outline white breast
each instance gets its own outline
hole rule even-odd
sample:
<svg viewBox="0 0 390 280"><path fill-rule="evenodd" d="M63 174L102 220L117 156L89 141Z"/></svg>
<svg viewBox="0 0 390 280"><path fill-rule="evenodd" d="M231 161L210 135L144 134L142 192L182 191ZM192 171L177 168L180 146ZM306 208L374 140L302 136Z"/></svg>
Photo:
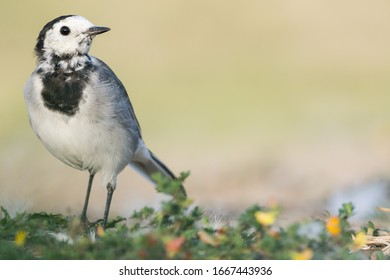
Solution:
<svg viewBox="0 0 390 280"><path fill-rule="evenodd" d="M102 96L99 91L105 88L96 88L93 90L87 86L84 91L83 100L80 105L78 112L74 115L69 117L61 113L49 110L44 105L40 94L43 86L40 78L36 75L32 75L25 89L25 98L32 128L45 146L53 155L65 163L77 169L95 172L102 171L103 176L110 177L119 173L126 166L133 156L134 146L130 132L116 124L113 118L113 113L107 103L101 100L97 103L97 97ZM111 178L102 179L108 182Z"/></svg>

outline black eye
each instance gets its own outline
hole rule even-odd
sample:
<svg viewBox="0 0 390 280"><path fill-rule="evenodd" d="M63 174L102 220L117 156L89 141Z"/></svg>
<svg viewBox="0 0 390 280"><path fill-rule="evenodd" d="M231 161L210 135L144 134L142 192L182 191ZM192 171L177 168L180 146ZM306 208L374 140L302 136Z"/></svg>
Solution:
<svg viewBox="0 0 390 280"><path fill-rule="evenodd" d="M70 29L66 26L62 26L60 30L60 33L65 36L68 36L66 35L70 34Z"/></svg>

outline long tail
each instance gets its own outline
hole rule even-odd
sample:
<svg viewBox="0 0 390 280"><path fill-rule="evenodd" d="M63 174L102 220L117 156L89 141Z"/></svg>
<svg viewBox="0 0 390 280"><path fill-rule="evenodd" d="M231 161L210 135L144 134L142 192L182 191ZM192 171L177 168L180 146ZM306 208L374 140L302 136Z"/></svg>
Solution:
<svg viewBox="0 0 390 280"><path fill-rule="evenodd" d="M138 171L148 179L155 183L153 180L151 175L156 173L160 173L165 176L171 179L176 179L176 177L173 173L162 161L158 159L156 155L146 148L147 147L143 145L137 149L134 159L130 165ZM181 185L181 189L182 193L186 198L187 195L183 185Z"/></svg>

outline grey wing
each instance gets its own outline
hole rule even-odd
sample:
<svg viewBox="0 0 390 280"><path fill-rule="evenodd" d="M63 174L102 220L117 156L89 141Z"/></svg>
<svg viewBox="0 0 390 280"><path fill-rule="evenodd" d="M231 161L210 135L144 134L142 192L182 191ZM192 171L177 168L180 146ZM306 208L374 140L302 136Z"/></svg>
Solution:
<svg viewBox="0 0 390 280"><path fill-rule="evenodd" d="M99 68L98 75L99 81L109 87L114 96L111 97L115 103L116 112L114 116L119 122L122 126L138 134L139 138L142 138L141 133L141 129L139 123L137 119L132 105L127 93L126 89L122 83L109 66L99 59L95 57L91 57L94 61L95 66Z"/></svg>
<svg viewBox="0 0 390 280"><path fill-rule="evenodd" d="M122 126L128 129L133 133L137 133L138 135L135 152L129 164L146 177L153 181L153 174L157 172L171 179L175 179L175 175L169 170L167 166L154 155L146 146L142 140L140 127L127 93L121 81L116 76L112 70L102 61L96 58L93 58L96 66L98 67L98 76L100 83L104 84L109 89L105 91L105 94L114 94L114 96L110 96L110 100L115 103L115 111L113 117L117 119ZM181 193L186 196L185 188L181 185Z"/></svg>

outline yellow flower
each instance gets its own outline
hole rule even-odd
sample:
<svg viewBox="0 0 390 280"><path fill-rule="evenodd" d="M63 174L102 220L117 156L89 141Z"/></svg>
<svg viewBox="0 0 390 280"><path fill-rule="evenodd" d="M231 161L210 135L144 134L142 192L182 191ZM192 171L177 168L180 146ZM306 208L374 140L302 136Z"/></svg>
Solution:
<svg viewBox="0 0 390 280"><path fill-rule="evenodd" d="M278 213L277 211L257 211L255 214L255 218L259 224L260 224L267 227L272 225L275 223Z"/></svg>
<svg viewBox="0 0 390 280"><path fill-rule="evenodd" d="M295 252L291 253L291 256L293 260L310 260L313 256L313 251L311 249L307 248L300 252Z"/></svg>
<svg viewBox="0 0 390 280"><path fill-rule="evenodd" d="M353 244L354 249L359 249L365 245L367 240L364 232L361 231L357 233L356 236L353 236Z"/></svg>
<svg viewBox="0 0 390 280"><path fill-rule="evenodd" d="M24 245L26 240L27 232L25 231L19 231L16 233L15 240L15 244L20 247Z"/></svg>
<svg viewBox="0 0 390 280"><path fill-rule="evenodd" d="M340 221L339 217L335 216L333 216L329 218L326 223L326 228L329 233L333 236L338 236L341 232Z"/></svg>

